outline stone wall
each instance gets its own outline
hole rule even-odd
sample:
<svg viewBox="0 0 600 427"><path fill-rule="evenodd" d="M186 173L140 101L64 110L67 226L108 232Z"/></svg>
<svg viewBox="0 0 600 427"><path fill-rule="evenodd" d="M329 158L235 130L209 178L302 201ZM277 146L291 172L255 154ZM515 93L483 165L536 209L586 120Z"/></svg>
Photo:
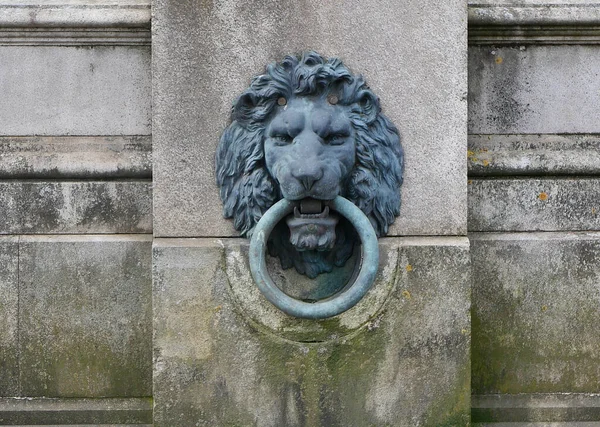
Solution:
<svg viewBox="0 0 600 427"><path fill-rule="evenodd" d="M0 223L0 425L152 424L151 258L152 232L151 149L150 5L139 1L113 2L79 1L15 2L2 0L0 4Z"/></svg>
<svg viewBox="0 0 600 427"><path fill-rule="evenodd" d="M467 5L460 1L346 2L217 2L150 0L51 0L44 2L0 0L0 425L314 425L464 426L471 420L477 426L591 426L600 423L600 332L600 123L598 119L600 3L587 0L545 1L480 0ZM263 300L248 278L247 243L222 216L212 167L215 148L234 98L267 63L308 48L343 59L350 68L362 74L380 98L385 112L399 127L407 158L402 213L388 237L381 240L380 277L366 300L346 314L324 322L291 321Z"/></svg>
<svg viewBox="0 0 600 427"><path fill-rule="evenodd" d="M473 421L478 425L526 425L530 422L576 425L589 421L593 425L600 420L598 411L600 334L598 330L600 291L600 201L600 147L597 94L600 89L599 44L600 5L587 2L527 2L518 5L507 2L474 3L469 9L469 227L473 279L472 302L472 355Z"/></svg>

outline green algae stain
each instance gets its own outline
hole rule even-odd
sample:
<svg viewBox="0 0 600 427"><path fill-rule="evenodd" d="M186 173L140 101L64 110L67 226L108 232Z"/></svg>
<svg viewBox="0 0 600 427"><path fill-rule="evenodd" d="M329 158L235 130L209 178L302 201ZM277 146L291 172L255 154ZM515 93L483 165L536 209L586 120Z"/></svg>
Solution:
<svg viewBox="0 0 600 427"><path fill-rule="evenodd" d="M351 336L340 340L317 343L299 343L274 339L273 336L257 333L264 358L261 377L269 382L272 387L297 390L296 399L292 404L298 414L299 425L316 426L381 425L365 408L365 397L376 377L376 371L380 361L385 353L385 337L381 331L364 328ZM326 323L335 330L337 319L329 319Z"/></svg>
<svg viewBox="0 0 600 427"><path fill-rule="evenodd" d="M468 356L459 371L454 384L453 393L449 393L443 396L439 396L435 403L428 413L425 421L423 425L426 427L457 427L470 426L471 396L471 367Z"/></svg>

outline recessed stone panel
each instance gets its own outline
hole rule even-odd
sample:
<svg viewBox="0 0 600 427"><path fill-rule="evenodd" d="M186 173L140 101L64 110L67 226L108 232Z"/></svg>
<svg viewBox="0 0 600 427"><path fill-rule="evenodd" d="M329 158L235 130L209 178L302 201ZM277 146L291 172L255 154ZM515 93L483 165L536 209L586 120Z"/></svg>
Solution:
<svg viewBox="0 0 600 427"><path fill-rule="evenodd" d="M598 118L600 83L597 72L600 67L600 45L572 45L552 46L518 45L514 46L469 46L469 133L475 134L600 133L600 122Z"/></svg>
<svg viewBox="0 0 600 427"><path fill-rule="evenodd" d="M468 244L466 238L388 238L380 240L381 259L377 280L364 300L348 311L335 317L319 321L298 319L284 315L266 301L256 288L250 276L246 253L249 245L241 239L155 239L154 246L153 308L154 312L154 426L216 425L303 426L307 425L350 426L468 425L470 408L469 309L470 292Z"/></svg>
<svg viewBox="0 0 600 427"><path fill-rule="evenodd" d="M597 393L600 380L600 337L598 333L600 289L600 232L582 233L516 233L512 234L474 233L470 235L473 276L472 318L473 326L472 382L474 394L507 393L511 394L524 393L578 392Z"/></svg>
<svg viewBox="0 0 600 427"><path fill-rule="evenodd" d="M20 292L19 319L20 382L23 396L64 397L128 397L151 396L151 350L152 336L151 313L151 236L90 236L25 236L21 238L19 269Z"/></svg>
<svg viewBox="0 0 600 427"><path fill-rule="evenodd" d="M11 65L0 68L0 91L2 95L0 106L0 135L149 135L151 131L151 94L150 47L104 46L82 47L44 46L40 47L26 46L0 46L0 63Z"/></svg>

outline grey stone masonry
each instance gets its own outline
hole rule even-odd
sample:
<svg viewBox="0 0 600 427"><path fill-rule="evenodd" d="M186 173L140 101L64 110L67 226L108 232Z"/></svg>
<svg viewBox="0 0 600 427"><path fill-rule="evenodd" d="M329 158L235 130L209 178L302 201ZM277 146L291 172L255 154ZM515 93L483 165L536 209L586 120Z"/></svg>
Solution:
<svg viewBox="0 0 600 427"><path fill-rule="evenodd" d="M0 0L0 27L8 28L49 27L64 29L69 28L86 28L90 30L95 28L118 27L130 27L146 28L150 25L151 13L150 0L46 0L42 2L34 0Z"/></svg>
<svg viewBox="0 0 600 427"><path fill-rule="evenodd" d="M498 394L478 396L473 396L472 402L473 414L472 420L475 426L480 427L569 427L597 427L600 422L600 396L596 394L568 393L560 394L531 393L527 394L504 395Z"/></svg>

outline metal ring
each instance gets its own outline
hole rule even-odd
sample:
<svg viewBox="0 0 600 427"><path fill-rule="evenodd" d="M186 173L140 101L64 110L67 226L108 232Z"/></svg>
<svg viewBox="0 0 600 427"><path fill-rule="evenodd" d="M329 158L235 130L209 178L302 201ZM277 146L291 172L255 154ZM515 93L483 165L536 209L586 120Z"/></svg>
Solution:
<svg viewBox="0 0 600 427"><path fill-rule="evenodd" d="M347 218L358 232L362 243L361 252L361 267L354 283L333 296L313 303L309 303L290 297L274 284L268 273L266 265L266 256L267 242L270 234L278 222L293 211L295 203L286 199L282 199L265 212L255 228L250 245L249 256L251 273L259 289L268 301L287 314L296 317L310 319L320 319L332 317L349 309L359 302L369 289L374 281L378 269L379 259L379 251L377 237L372 225L364 213L351 202L338 195L330 204L331 208Z"/></svg>

